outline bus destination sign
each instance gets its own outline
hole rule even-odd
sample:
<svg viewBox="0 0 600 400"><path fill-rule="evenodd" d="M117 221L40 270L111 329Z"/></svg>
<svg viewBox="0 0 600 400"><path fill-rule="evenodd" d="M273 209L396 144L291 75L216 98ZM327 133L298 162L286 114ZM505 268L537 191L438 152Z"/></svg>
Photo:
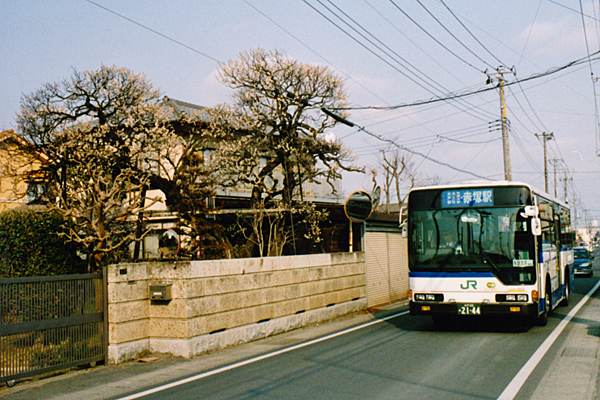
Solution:
<svg viewBox="0 0 600 400"><path fill-rule="evenodd" d="M489 188L487 189L473 189L447 190L442 193L442 207L462 207L485 206L493 206L493 189Z"/></svg>

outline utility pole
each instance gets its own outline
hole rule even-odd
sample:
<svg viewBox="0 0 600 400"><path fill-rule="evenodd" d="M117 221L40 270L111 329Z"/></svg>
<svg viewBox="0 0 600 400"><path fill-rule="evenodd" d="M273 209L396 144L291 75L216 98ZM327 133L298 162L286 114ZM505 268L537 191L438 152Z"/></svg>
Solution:
<svg viewBox="0 0 600 400"><path fill-rule="evenodd" d="M586 233L589 228L588 209L584 209L585 225Z"/></svg>
<svg viewBox="0 0 600 400"><path fill-rule="evenodd" d="M543 145L544 169L545 191L547 194L548 192L548 180L547 159L547 149L546 142L549 140L553 139L553 133L545 133L545 132L540 135L536 134L534 135L539 138L542 135Z"/></svg>
<svg viewBox="0 0 600 400"><path fill-rule="evenodd" d="M564 171L564 195L565 203L569 204L568 203L568 199L567 182L567 168L565 168Z"/></svg>
<svg viewBox="0 0 600 400"><path fill-rule="evenodd" d="M504 172L504 179L511 182L512 178L509 147L508 136L508 125L504 89L505 82L504 74L510 72L514 74L514 70L501 67L497 67L496 72L490 73L486 72L488 79L486 83L491 83L493 79L497 79L499 84L498 85L500 98L501 123L503 150Z"/></svg>
<svg viewBox="0 0 600 400"><path fill-rule="evenodd" d="M554 197L557 198L557 165L559 161L558 159L550 159L549 161L553 164L554 182Z"/></svg>

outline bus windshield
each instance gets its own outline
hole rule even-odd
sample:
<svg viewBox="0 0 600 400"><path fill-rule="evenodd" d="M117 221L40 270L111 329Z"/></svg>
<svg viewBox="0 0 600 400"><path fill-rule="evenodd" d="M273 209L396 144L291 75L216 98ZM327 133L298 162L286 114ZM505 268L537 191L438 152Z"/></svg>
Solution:
<svg viewBox="0 0 600 400"><path fill-rule="evenodd" d="M490 271L506 285L531 284L535 282L535 253L533 236L530 231L529 220L523 213L524 208L516 205L506 207L480 207L448 208L412 211L409 221L409 267L411 271L445 271L449 272L466 271Z"/></svg>

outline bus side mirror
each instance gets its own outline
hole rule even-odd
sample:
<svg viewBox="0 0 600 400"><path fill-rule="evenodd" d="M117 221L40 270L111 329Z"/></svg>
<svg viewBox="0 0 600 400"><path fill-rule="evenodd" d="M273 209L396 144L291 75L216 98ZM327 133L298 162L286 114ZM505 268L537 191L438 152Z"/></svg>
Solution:
<svg viewBox="0 0 600 400"><path fill-rule="evenodd" d="M537 217L539 214L539 210L537 206L525 206L520 214L523 218L533 217Z"/></svg>
<svg viewBox="0 0 600 400"><path fill-rule="evenodd" d="M530 217L534 217L538 216L539 211L537 206L525 206L524 209L525 215Z"/></svg>
<svg viewBox="0 0 600 400"><path fill-rule="evenodd" d="M407 229L406 225L407 217L407 210L403 205L400 209L399 218L399 225L401 232L402 239L403 238L407 238Z"/></svg>
<svg viewBox="0 0 600 400"><path fill-rule="evenodd" d="M532 218L531 222L531 226L532 232L534 236L540 236L542 233L541 225L541 221L540 218L539 218L535 217L537 218Z"/></svg>

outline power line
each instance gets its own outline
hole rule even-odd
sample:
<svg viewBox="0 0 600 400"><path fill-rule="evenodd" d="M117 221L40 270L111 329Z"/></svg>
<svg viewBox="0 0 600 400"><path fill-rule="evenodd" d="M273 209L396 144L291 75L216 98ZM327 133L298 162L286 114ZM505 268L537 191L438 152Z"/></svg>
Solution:
<svg viewBox="0 0 600 400"><path fill-rule="evenodd" d="M425 107L423 107L417 110L411 110L411 113L408 115L404 113L391 117L380 122L368 125L368 126L372 126L376 125L380 123L391 121L395 119L402 118L406 117L412 119L411 116L424 112L428 112L440 107L444 106L443 104L435 103ZM457 108L457 111L451 114L444 115L434 119L423 122L419 122L419 124L414 126L421 126L452 116L463 113L463 111ZM377 115L376 112L397 113L398 111L402 111L401 109L395 110L384 109L380 110L374 109L374 112L367 115L366 119L373 119ZM487 105L493 102L491 101L486 101L486 102L476 107L480 108L483 105ZM361 115L361 119L365 119L364 115ZM495 118L495 115L490 117L491 119ZM487 123L489 120L484 121Z"/></svg>
<svg viewBox="0 0 600 400"><path fill-rule="evenodd" d="M359 40L306 0L302 1L316 12L362 47L378 58L392 68L414 83L434 96L440 99L440 96L419 82L397 67ZM316 1L326 9L343 23L355 32L361 37L388 57L414 75L420 80L432 87L434 87L432 84L427 82L412 71L391 55L347 22L326 6L319 0ZM359 27L360 27L370 35L369 32L354 21ZM471 111L463 109L464 113ZM379 40L376 37L375 40Z"/></svg>
<svg viewBox="0 0 600 400"><path fill-rule="evenodd" d="M441 23L438 18L434 16L432 12L426 7L424 6L420 0L416 0L419 5L450 35L462 46L480 61L484 64L488 65L491 69L492 68L494 67L492 65L488 63L476 54L467 46L459 39L448 29L447 30L446 26Z"/></svg>
<svg viewBox="0 0 600 400"><path fill-rule="evenodd" d="M243 0L245 3L286 33L314 54L330 65L331 65L339 72L377 98L381 100L385 103L388 103L385 100L358 81L354 79L343 71L341 68L337 67L332 63L314 50L305 43L282 26L259 9L253 5L247 0Z"/></svg>
<svg viewBox="0 0 600 400"><path fill-rule="evenodd" d="M522 94L530 108L533 113L542 126L543 129L547 131L550 130L546 128L543 122L538 115L532 105L523 88L519 82L518 84ZM523 112L534 126L535 127L535 123L529 116L527 112L524 108L520 103L514 92L513 93L512 88L509 87L509 89L513 95L513 97ZM539 129L535 128L538 130L543 130Z"/></svg>
<svg viewBox="0 0 600 400"><path fill-rule="evenodd" d="M584 13L582 12L584 11L578 11L572 8L566 6L555 1L551 0L545 0L547 1L554 4L573 12L577 14L581 14L581 15L594 20L597 21L599 20L594 16L591 16Z"/></svg>
<svg viewBox="0 0 600 400"><path fill-rule="evenodd" d="M541 6L542 0L539 0L538 6L535 13L533 22L530 27L526 40L520 55L519 58L517 65L520 66L521 61L526 48L529 41L529 39L533 30L535 22Z"/></svg>
<svg viewBox="0 0 600 400"><path fill-rule="evenodd" d="M439 0L442 4L450 13L457 21L471 36L481 47L497 61L503 66L507 68L509 67L504 63L490 51L487 47L483 45L475 35L468 29L451 9L445 4L443 0Z"/></svg>
<svg viewBox="0 0 600 400"><path fill-rule="evenodd" d="M460 83L466 86L461 80L457 77L441 63L437 61L437 59L433 57L423 49L423 46L419 45L412 40L410 36L407 35L398 28L396 24L395 24L366 0L363 0L367 5L389 24L400 34L407 40L414 45L416 49L417 49L427 56L430 60Z"/></svg>
<svg viewBox="0 0 600 400"><path fill-rule="evenodd" d="M418 27L428 36L446 50L451 54L467 65L476 70L480 72L484 72L479 69L459 56L451 50L434 37L403 10L392 0L389 1L403 14L412 22Z"/></svg>
<svg viewBox="0 0 600 400"><path fill-rule="evenodd" d="M423 73L417 68L412 64L384 43L374 35L366 29L359 23L331 1L332 0L326 0L339 11L347 18L373 38L387 49L396 56L415 70L420 74L423 75L431 81L436 85L443 90L448 91L444 86L432 79L427 75ZM321 0L316 1L335 15L343 22L352 29L359 34L361 34L346 22L344 21L321 2ZM472 104L465 104L472 108L463 111L467 112L471 111L480 110L480 109ZM385 52L384 53L393 59L401 65L403 65ZM486 111L480 114L487 118ZM375 46L381 51L381 50L376 44ZM406 66L405 66L403 67L410 71ZM412 73L417 76L414 72ZM430 84L430 86L435 87Z"/></svg>
<svg viewBox="0 0 600 400"><path fill-rule="evenodd" d="M327 109L323 107L320 108L324 113L332 118L336 121L351 127L354 127L379 140L399 148L400 149L419 156L422 157L439 165L445 166L456 171L468 174L482 179L489 180L488 178L474 173L469 171L458 168L448 163L443 162L432 158L422 153L415 151L397 143L393 140L383 137L380 135L373 133L361 126L356 124L333 113Z"/></svg>
<svg viewBox="0 0 600 400"><path fill-rule="evenodd" d="M465 168L471 164L483 151L487 145L490 143L488 143L484 145L480 152L474 155L469 162L465 165L464 166ZM458 175L459 174L455 174L451 179L455 179ZM501 139L500 137L499 139Z"/></svg>
<svg viewBox="0 0 600 400"><path fill-rule="evenodd" d="M429 104L444 101L475 95L496 89L496 87L488 87L483 89L457 94L453 94L446 97L419 101L411 103L406 103L393 106L374 106L352 107L343 107L335 108L335 110L363 110L367 109L378 110L390 110ZM518 79L512 82L507 82L504 86L508 86L548 76L588 61L596 61L600 59L600 57L593 58L591 57L600 54L600 50L590 55L570 62L560 67L555 68L542 73L535 74L523 79Z"/></svg>
<svg viewBox="0 0 600 400"><path fill-rule="evenodd" d="M408 65L413 69L408 68L376 44L366 37L352 26L341 18L328 7L321 2L321 0L317 0L317 2L335 16L347 26L380 51L394 61L403 67L409 72L425 83L425 79L419 77L413 70L416 70L421 75L427 76L420 71L413 65L372 34L354 19L342 10L330 0L326 0L347 18L369 35L371 37L383 46L398 58ZM440 84L430 79L432 81L437 85L441 87ZM418 84L417 82L405 75L409 79ZM341 29L346 34L351 37L345 30ZM312 7L315 11L317 10L313 7ZM429 89L428 91L433 94ZM425 89L422 85L421 87ZM432 86L434 85L428 84Z"/></svg>
<svg viewBox="0 0 600 400"><path fill-rule="evenodd" d="M596 152L597 156L600 156L600 150L598 144L598 129L600 122L598 114L598 105L596 92L595 85L596 80L594 77L592 66L590 60L589 65L590 71L594 96L595 114L596 112L595 121L595 134ZM582 1L579 0L583 28L586 47L588 58L590 53L589 46L587 36L587 32L584 17Z"/></svg>
<svg viewBox="0 0 600 400"><path fill-rule="evenodd" d="M447 137L442 135L437 136L441 139L450 141L463 144L487 144L496 141L501 140L501 138L496 138L485 141L476 141L478 142L459 140Z"/></svg>
<svg viewBox="0 0 600 400"><path fill-rule="evenodd" d="M391 63L347 31L306 0L303 0L303 2L362 47L408 79L437 98L441 98L438 94L421 84ZM325 9L361 37L385 55L408 71L418 79L432 88L441 92L439 89L448 90L441 85L425 75L431 81L440 88L435 86L419 76L395 57L368 38L327 6L323 4L321 0L315 0ZM418 71L419 74L424 74L402 57L391 49L337 6L329 0L326 0L331 4L346 17L375 40L403 61ZM480 110L473 105L468 103L464 105L453 104L453 106L470 115L481 120L488 120L489 116L484 110ZM479 116L474 114L476 112Z"/></svg>
<svg viewBox="0 0 600 400"><path fill-rule="evenodd" d="M86 0L86 1L119 17L126 20L147 30L179 45L188 49L209 59L215 62L220 65L223 63L221 61L196 49L174 39L168 36L146 26L136 21L114 11L95 2L90 0Z"/></svg>
<svg viewBox="0 0 600 400"><path fill-rule="evenodd" d="M540 169L539 165L531 155L527 149L527 147L522 143L521 139L515 129L513 136L516 142L522 153L528 161L532 167ZM529 116L509 86L509 89L513 95L513 97L525 115L535 127L536 124L534 122ZM537 117L536 113L524 92L523 87L519 84L522 92L530 107L536 116ZM527 130L524 124L519 119L514 112L513 115L517 121L519 121L523 127ZM538 118L543 127L544 125L542 121ZM530 130L529 132L533 134Z"/></svg>
<svg viewBox="0 0 600 400"><path fill-rule="evenodd" d="M495 41L498 44L506 49L506 50L511 52L520 57L520 59L524 59L537 68L540 69L543 68L537 64L532 60L525 58L522 53L518 53L512 46L508 46L505 41L497 39L492 35L468 19L463 15L458 14L461 18ZM561 81L559 81L565 88L578 94L582 97L586 98L585 96L575 90L572 86ZM571 9L570 10L575 12L579 15L579 12Z"/></svg>

